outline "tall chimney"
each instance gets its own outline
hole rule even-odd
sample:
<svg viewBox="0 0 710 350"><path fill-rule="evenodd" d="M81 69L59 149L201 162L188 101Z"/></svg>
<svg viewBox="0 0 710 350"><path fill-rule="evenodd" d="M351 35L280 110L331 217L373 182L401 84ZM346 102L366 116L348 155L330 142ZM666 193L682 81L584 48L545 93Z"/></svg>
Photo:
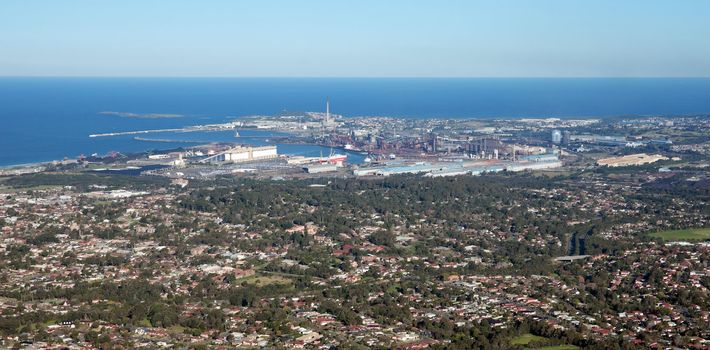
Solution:
<svg viewBox="0 0 710 350"><path fill-rule="evenodd" d="M329 102L329 97L326 102L326 115L325 120L327 124L330 120Z"/></svg>

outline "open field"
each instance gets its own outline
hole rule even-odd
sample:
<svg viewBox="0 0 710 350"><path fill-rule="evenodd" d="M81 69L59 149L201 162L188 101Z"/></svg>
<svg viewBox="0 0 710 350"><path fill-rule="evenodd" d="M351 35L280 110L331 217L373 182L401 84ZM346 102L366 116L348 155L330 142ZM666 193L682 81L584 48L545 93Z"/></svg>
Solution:
<svg viewBox="0 0 710 350"><path fill-rule="evenodd" d="M651 233L650 236L654 237L661 238L665 241L682 241L703 240L710 239L710 228L700 228L694 229L673 230Z"/></svg>
<svg viewBox="0 0 710 350"><path fill-rule="evenodd" d="M291 279L282 276L274 275L260 275L256 274L251 276L240 279L239 278L239 282L245 282L248 284L252 284L261 287L271 284L288 284L293 283Z"/></svg>
<svg viewBox="0 0 710 350"><path fill-rule="evenodd" d="M511 345L519 345L526 346L538 342L538 344L547 340L548 338L531 334L530 333L526 333L512 339L511 341ZM578 347L574 345L551 345L553 346L531 347L525 347L525 349L536 350L571 350L578 349Z"/></svg>
<svg viewBox="0 0 710 350"><path fill-rule="evenodd" d="M547 338L539 336L534 335L529 333L527 333L514 338L511 342L512 345L527 345L531 342L536 341L542 341L547 339Z"/></svg>

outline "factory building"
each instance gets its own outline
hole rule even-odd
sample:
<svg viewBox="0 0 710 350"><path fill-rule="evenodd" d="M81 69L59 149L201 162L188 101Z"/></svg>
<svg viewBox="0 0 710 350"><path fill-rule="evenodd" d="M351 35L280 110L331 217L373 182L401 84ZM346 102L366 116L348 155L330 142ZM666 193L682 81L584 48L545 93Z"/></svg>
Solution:
<svg viewBox="0 0 710 350"><path fill-rule="evenodd" d="M246 162L251 161L273 159L278 157L276 146L264 146L260 147L242 146L238 146L204 159L203 162L232 163Z"/></svg>
<svg viewBox="0 0 710 350"><path fill-rule="evenodd" d="M535 170L557 168L562 166L557 153L547 153L545 154L535 155L522 157L521 161L512 162L508 161L499 161L495 160L467 162L441 162L433 164L424 162L412 164L400 164L388 166L357 169L353 172L355 176L387 176L399 174L422 174L426 177L439 177L463 175L479 175L483 173L489 173L505 171L512 171Z"/></svg>
<svg viewBox="0 0 710 350"><path fill-rule="evenodd" d="M569 145L571 141L571 132L569 131L565 131L562 133L562 137L561 141L562 145Z"/></svg>
<svg viewBox="0 0 710 350"><path fill-rule="evenodd" d="M534 170L550 169L562 167L562 163L558 160L556 161L547 161L527 162L523 162L510 164L506 166L506 171L515 172L517 171Z"/></svg>
<svg viewBox="0 0 710 350"><path fill-rule="evenodd" d="M376 174L379 169L380 168L368 168L364 169L357 169L353 171L353 173L354 175L359 177L362 176L372 176L376 175Z"/></svg>
<svg viewBox="0 0 710 350"><path fill-rule="evenodd" d="M475 163L479 165L464 164L448 166L441 169L424 174L425 177L442 177L464 175L479 175L486 172L491 173L504 171L505 167L502 163L498 163L481 165L480 163Z"/></svg>
<svg viewBox="0 0 710 350"><path fill-rule="evenodd" d="M519 160L523 161L536 162L557 161L559 160L558 154L554 153L544 153L544 154L525 156L519 158Z"/></svg>
<svg viewBox="0 0 710 350"><path fill-rule="evenodd" d="M303 167L304 171L305 171L310 174L333 172L334 172L338 170L338 166L334 164L312 164Z"/></svg>
<svg viewBox="0 0 710 350"><path fill-rule="evenodd" d="M376 175L387 176L401 174L414 174L423 173L436 170L441 170L443 167L426 163L422 163L420 164L399 166L380 168L376 173Z"/></svg>
<svg viewBox="0 0 710 350"><path fill-rule="evenodd" d="M371 175L387 176L401 174L414 174L423 173L440 170L443 170L444 167L440 165L434 165L427 163L418 163L416 164L400 165L392 166L378 167L358 169L353 172L355 176L373 176Z"/></svg>
<svg viewBox="0 0 710 350"><path fill-rule="evenodd" d="M450 170L446 171L434 172L427 173L422 176L426 177L442 177L455 176L472 174L467 170L463 168L459 170Z"/></svg>
<svg viewBox="0 0 710 350"><path fill-rule="evenodd" d="M560 144L562 140L562 134L560 130L556 130L556 129L551 131L551 140L553 144Z"/></svg>

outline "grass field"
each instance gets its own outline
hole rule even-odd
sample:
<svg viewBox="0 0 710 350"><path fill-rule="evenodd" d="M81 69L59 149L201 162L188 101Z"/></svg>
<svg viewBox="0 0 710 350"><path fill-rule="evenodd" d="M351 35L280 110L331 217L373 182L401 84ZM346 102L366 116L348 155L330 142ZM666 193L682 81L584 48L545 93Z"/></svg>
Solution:
<svg viewBox="0 0 710 350"><path fill-rule="evenodd" d="M684 241L701 240L710 239L710 228L700 228L696 229L691 229L675 230L663 231L649 234L651 236L660 238L666 241Z"/></svg>
<svg viewBox="0 0 710 350"><path fill-rule="evenodd" d="M548 338L542 337L527 333L519 336L511 340L511 345L519 345L526 346L532 343L538 342L542 342L548 340ZM531 347L527 347L524 349L537 350L571 350L578 349L578 347L573 345L552 345L554 346Z"/></svg>
<svg viewBox="0 0 710 350"><path fill-rule="evenodd" d="M244 282L255 285L259 287L262 287L266 285L273 284L288 284L292 283L292 280L286 277L275 275L251 275L253 276L246 277L238 280L239 283Z"/></svg>
<svg viewBox="0 0 710 350"><path fill-rule="evenodd" d="M527 333L519 336L513 339L511 342L512 345L526 345L534 341L542 341L547 339L547 338Z"/></svg>

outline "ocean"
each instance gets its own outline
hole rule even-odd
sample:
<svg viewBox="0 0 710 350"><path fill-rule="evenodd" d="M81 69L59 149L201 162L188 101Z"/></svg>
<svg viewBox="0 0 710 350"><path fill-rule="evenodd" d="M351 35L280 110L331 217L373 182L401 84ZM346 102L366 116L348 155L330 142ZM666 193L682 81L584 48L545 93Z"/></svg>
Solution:
<svg viewBox="0 0 710 350"><path fill-rule="evenodd" d="M323 111L327 97L331 102L331 112L347 116L393 116L405 118L449 118L600 117L627 115L673 115L710 113L710 79L658 78L523 79L413 78L26 78L0 77L0 166L47 161L95 153L105 154L111 151L130 152L181 147L185 143L159 143L134 140L133 136L89 138L88 134L134 130L183 127L190 125L225 122L241 116L274 114L284 111ZM230 132L178 134L156 134L140 135L152 138L185 139L212 141L235 141ZM99 114L106 111L136 113L180 114L183 118L142 119ZM328 150L315 146L279 145L280 153L314 155ZM264 140L250 140L258 145Z"/></svg>

